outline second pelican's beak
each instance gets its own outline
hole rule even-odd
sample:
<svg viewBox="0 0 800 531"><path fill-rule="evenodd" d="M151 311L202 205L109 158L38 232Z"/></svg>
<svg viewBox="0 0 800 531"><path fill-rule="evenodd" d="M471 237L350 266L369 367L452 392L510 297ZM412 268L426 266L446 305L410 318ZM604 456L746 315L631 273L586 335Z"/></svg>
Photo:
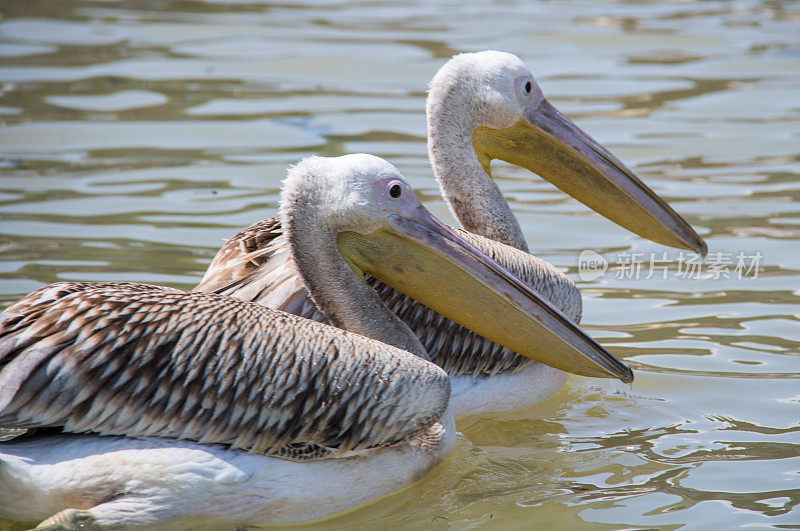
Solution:
<svg viewBox="0 0 800 531"><path fill-rule="evenodd" d="M707 252L706 244L687 222L619 160L562 114L545 99L537 108L526 110L524 118L504 130L481 126L476 129L473 138L475 150L488 174L490 161L495 158L529 169L607 218L641 236L661 244L694 251L704 256Z"/></svg>
<svg viewBox="0 0 800 531"><path fill-rule="evenodd" d="M523 355L564 371L587 376L613 378L628 382L633 380L632 370L613 356L543 297L436 219L421 204L404 216L393 212L387 216L385 226L370 234L343 232L337 236L337 245L342 255L356 272L367 273L482 336Z"/></svg>

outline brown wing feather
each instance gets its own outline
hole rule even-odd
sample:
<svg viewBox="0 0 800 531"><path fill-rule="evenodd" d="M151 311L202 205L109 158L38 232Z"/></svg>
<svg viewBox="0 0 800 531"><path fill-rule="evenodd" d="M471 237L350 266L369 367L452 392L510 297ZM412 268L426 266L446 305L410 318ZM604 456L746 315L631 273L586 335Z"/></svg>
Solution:
<svg viewBox="0 0 800 531"><path fill-rule="evenodd" d="M263 454L318 456L387 445L419 433L439 419L449 400L449 378L441 369L402 350L319 323L227 297L131 283L65 283L48 286L29 295L0 314L0 427L20 428L62 426L68 432L96 432L106 434L184 438L207 443L221 443Z"/></svg>
<svg viewBox="0 0 800 531"><path fill-rule="evenodd" d="M326 322L325 316L319 311L306 291L286 248L278 218L271 218L255 224L236 235L221 248L196 291L216 292L292 313L320 322ZM536 362L488 340L450 320L418 302L371 277L367 277L367 282L376 289L384 303L410 327L420 339L434 362L446 370L452 376L465 375L480 376L515 370ZM467 240L497 261L546 298L575 322L580 322L582 301L577 287L559 270L547 262L512 247L460 229L455 229ZM235 282L223 281L234 278Z"/></svg>
<svg viewBox="0 0 800 531"><path fill-rule="evenodd" d="M284 238L279 217L273 217L258 222L240 232L227 241L217 253L200 283L192 291L227 295L250 302L256 303L321 322L325 321L325 316L317 308L297 273Z"/></svg>

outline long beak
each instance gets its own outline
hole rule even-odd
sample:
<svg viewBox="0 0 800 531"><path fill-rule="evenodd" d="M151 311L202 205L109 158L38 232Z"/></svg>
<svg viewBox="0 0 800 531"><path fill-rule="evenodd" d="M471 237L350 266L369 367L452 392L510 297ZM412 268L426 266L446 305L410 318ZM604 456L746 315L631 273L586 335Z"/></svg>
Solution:
<svg viewBox="0 0 800 531"><path fill-rule="evenodd" d="M406 215L390 214L384 227L373 233L365 235L353 232L342 232L337 239L337 247L354 270L369 274L478 334L518 353L559 369L584 376L616 378L628 383L633 380L633 371L608 352L549 302L493 260L485 255L431 215L424 207L419 206Z"/></svg>
<svg viewBox="0 0 800 531"><path fill-rule="evenodd" d="M490 160L496 158L529 169L607 218L643 237L668 246L692 250L704 256L708 253L706 244L687 222L619 160L562 114L545 99L536 109L529 109L524 118L511 126L500 130L484 126L478 127L473 137L475 150L488 174Z"/></svg>

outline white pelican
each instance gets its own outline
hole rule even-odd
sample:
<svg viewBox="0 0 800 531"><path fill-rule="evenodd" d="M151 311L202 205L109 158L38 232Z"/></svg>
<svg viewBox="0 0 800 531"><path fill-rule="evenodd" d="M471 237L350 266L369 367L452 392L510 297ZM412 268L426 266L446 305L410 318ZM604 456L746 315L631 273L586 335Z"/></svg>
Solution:
<svg viewBox="0 0 800 531"><path fill-rule="evenodd" d="M41 520L44 528L114 527L141 524L198 525L198 518L227 525L285 524L323 518L409 485L441 461L455 444L454 418L449 403L449 375L430 361L421 342L362 279L367 272L504 345L572 372L631 380L632 373L544 299L429 214L394 167L376 156L352 155L334 159L308 158L290 170L282 193L281 216L290 253L312 295L333 322L350 332L229 297L130 283L59 283L37 290L0 314L0 427L61 428L69 434L37 433L0 445L0 517L23 521Z"/></svg>
<svg viewBox="0 0 800 531"><path fill-rule="evenodd" d="M427 105L429 155L433 170L451 210L467 231L459 233L543 295L575 322L580 322L582 303L578 288L558 269L530 255L519 223L491 176L490 161L496 158L530 169L608 218L642 236L661 243L706 253L705 243L684 220L616 158L556 110L545 98L529 71L518 57L507 53L488 51L458 55L445 64L432 80ZM563 385L567 375L490 342L384 285L375 284L382 298L417 334L435 362L450 374L453 387L452 405L457 417L476 412L516 410L547 398ZM324 316L307 296L285 248L279 218L270 218L252 225L229 240L218 253L195 291L222 293L324 322ZM506 393L511 387L519 392Z"/></svg>

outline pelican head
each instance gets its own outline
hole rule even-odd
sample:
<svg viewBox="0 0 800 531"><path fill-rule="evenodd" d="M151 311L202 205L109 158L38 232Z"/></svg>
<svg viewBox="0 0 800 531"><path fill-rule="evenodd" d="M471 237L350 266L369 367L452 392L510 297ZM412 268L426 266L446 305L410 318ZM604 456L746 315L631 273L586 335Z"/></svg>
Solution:
<svg viewBox="0 0 800 531"><path fill-rule="evenodd" d="M441 68L431 83L427 109L429 124L429 149L434 167L447 167L455 180L460 173L455 166L469 162L449 160L471 147L468 158L476 159L485 174L491 177L490 160L499 159L529 169L599 213L640 236L662 244L706 254L706 244L687 222L619 160L549 103L530 71L516 55L495 51L458 54ZM445 175L436 175L446 193L461 184L443 182Z"/></svg>
<svg viewBox="0 0 800 531"><path fill-rule="evenodd" d="M473 331L514 351L565 371L590 376L618 378L627 382L633 379L631 370L606 351L549 302L432 216L420 202L407 182L391 164L377 157L361 154L331 158L311 157L300 162L288 172L281 201L281 214L287 240L301 276L326 314L336 325L396 344L401 332L382 337L383 330L374 331L378 312L383 322L403 323L380 303L377 295L364 281L364 275L369 274ZM351 300L351 307L329 304L327 299ZM411 345L407 350L425 355L421 345Z"/></svg>

